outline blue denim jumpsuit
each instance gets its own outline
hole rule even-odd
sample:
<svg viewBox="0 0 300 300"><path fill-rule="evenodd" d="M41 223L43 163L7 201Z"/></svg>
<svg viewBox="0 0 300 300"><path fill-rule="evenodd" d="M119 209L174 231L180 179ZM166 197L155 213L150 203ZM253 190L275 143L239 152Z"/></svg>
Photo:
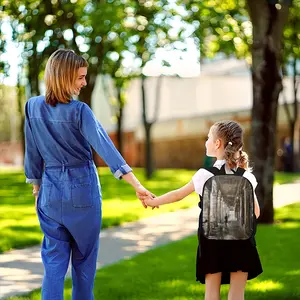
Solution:
<svg viewBox="0 0 300 300"><path fill-rule="evenodd" d="M26 144L25 157L25 167L26 183L40 185L37 211L40 224L44 237L41 250L41 254L44 266L44 277L42 287L42 300L63 300L64 279L72 253L72 279L73 283L72 300L88 300L93 299L93 289L101 223L101 189L96 168L92 160L91 146L104 160L116 178L121 179L122 175L132 171L115 147L105 131L96 119L92 111L85 103L73 100L68 104L57 104L55 108L46 104L44 95L29 99L25 107L25 140Z"/></svg>

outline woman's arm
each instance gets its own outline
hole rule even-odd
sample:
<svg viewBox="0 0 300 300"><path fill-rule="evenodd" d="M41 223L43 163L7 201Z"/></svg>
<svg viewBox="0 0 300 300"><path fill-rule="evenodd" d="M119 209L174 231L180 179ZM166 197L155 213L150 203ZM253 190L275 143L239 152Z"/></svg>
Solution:
<svg viewBox="0 0 300 300"><path fill-rule="evenodd" d="M91 109L84 103L82 103L81 111L79 119L79 129L81 133L87 141L104 161L109 167L111 171L117 179L121 179L124 175L131 172L132 170L121 155L114 145L109 136L102 126L97 120Z"/></svg>
<svg viewBox="0 0 300 300"><path fill-rule="evenodd" d="M133 173L131 168L126 162L114 145L107 133L101 125L97 120L90 108L85 104L83 104L81 110L79 121L79 129L81 133L89 143L105 162L109 167L114 175L117 179L123 179L134 187L137 195L146 209L147 205L143 202L145 197L152 197L152 194L143 187Z"/></svg>
<svg viewBox="0 0 300 300"><path fill-rule="evenodd" d="M136 177L133 173L134 172L130 172L122 176L122 180L123 179L128 183L135 189L137 197L139 198L145 208L147 208L147 206L145 202L145 199L149 197L149 199L153 199L153 197L155 197L152 193L145 188L143 186Z"/></svg>
<svg viewBox="0 0 300 300"><path fill-rule="evenodd" d="M25 122L24 126L25 138L25 150L24 167L26 178L26 182L35 185L40 185L42 180L43 165L44 163L36 144L34 138L30 124L29 111L29 100L25 106Z"/></svg>
<svg viewBox="0 0 300 300"><path fill-rule="evenodd" d="M125 181L131 185L132 185L135 190L140 189L138 188L142 187L141 183L139 181L133 173L134 172L130 172L124 175L122 175L122 179L126 180Z"/></svg>
<svg viewBox="0 0 300 300"><path fill-rule="evenodd" d="M146 204L153 207L161 205L175 202L181 200L195 191L193 181L190 181L189 183L182 187L176 190L171 191L163 195L153 199L147 198L145 201Z"/></svg>

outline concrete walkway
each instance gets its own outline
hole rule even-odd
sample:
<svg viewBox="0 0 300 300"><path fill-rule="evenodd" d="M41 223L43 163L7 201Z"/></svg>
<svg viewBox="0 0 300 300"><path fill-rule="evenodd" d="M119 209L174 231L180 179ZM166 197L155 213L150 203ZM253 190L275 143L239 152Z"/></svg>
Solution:
<svg viewBox="0 0 300 300"><path fill-rule="evenodd" d="M144 219L137 222L129 223L119 227L115 227L103 230L100 235L101 244L98 259L97 268L117 262L123 259L131 258L137 254L167 243L178 240L196 233L198 223L199 209L195 204L194 208L182 210ZM40 246L35 246L21 250L14 250L0 255L0 299L19 294L23 294L41 286L43 274L43 267L40 256ZM274 187L274 206L276 208L300 201L300 182L294 184L278 185ZM70 271L67 275L70 276Z"/></svg>

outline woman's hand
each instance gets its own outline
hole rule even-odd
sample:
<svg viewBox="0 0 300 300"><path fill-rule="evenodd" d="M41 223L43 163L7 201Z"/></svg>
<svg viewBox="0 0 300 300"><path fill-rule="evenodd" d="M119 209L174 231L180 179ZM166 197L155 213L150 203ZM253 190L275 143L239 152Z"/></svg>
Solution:
<svg viewBox="0 0 300 300"><path fill-rule="evenodd" d="M141 185L136 188L136 194L139 199L144 207L145 208L147 208L147 204L145 203L145 199L152 199L156 197L156 196ZM158 205L157 208L159 208ZM155 208L154 206L153 208Z"/></svg>
<svg viewBox="0 0 300 300"><path fill-rule="evenodd" d="M35 196L35 208L37 212L37 204L38 196Z"/></svg>
<svg viewBox="0 0 300 300"><path fill-rule="evenodd" d="M121 177L128 183L133 186L136 192L137 197L139 198L142 203L142 206L143 204L144 208L147 208L147 206L144 201L145 198L148 197L154 198L155 196L155 195L151 193L151 192L144 188L138 180L133 173L134 172L130 172L126 174Z"/></svg>
<svg viewBox="0 0 300 300"><path fill-rule="evenodd" d="M38 195L40 187L39 185L33 185L33 189L32 193L35 198L35 208L37 212L37 205Z"/></svg>

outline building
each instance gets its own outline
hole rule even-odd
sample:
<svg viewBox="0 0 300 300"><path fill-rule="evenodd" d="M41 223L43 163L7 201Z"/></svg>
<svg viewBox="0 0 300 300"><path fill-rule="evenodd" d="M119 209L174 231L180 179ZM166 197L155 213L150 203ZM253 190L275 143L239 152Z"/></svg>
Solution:
<svg viewBox="0 0 300 300"><path fill-rule="evenodd" d="M190 78L168 77L149 77L146 82L147 109L148 117L150 121L155 113L158 80L161 80L160 99L157 114L157 122L153 125L152 136L152 144L154 156L154 163L157 168L198 168L203 165L205 154L204 144L208 130L215 121L226 119L232 119L241 123L246 132L245 149L249 151L249 140L251 120L252 96L252 82L250 72L245 62L233 59L229 59L204 65L200 76ZM124 119L123 123L124 141L125 146L123 155L131 166L144 166L144 129L142 123L141 84L140 79L134 79L127 90L127 103L124 109ZM97 117L115 142L116 127L113 123L113 109L108 100L114 93L112 83L106 78L98 78L97 86L93 94L92 107ZM289 135L288 119L283 107L283 99L281 96L278 117L278 149L283 138ZM284 85L288 103L292 103L292 82L291 78L284 78ZM280 168L280 157L277 161L277 167Z"/></svg>

